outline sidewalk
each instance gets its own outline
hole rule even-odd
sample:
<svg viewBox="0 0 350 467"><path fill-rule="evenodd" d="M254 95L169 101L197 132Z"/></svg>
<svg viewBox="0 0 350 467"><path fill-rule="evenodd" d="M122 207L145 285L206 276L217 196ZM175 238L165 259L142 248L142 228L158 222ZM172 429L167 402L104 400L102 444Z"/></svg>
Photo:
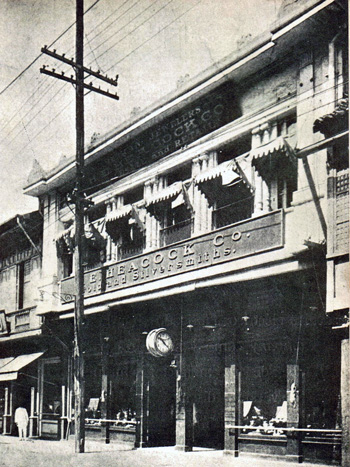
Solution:
<svg viewBox="0 0 350 467"><path fill-rule="evenodd" d="M189 453L176 451L173 447L157 448L134 449L123 444L114 443L107 445L98 441L86 440L86 453L78 454L74 453L74 440L64 441L30 440L21 442L17 437L4 436L0 435L0 467L49 467L53 466L64 467L92 467L99 466L108 467L112 466L129 467L151 467L155 466L166 467L182 466L187 467L270 467L281 467L301 465L308 467L320 467L320 464L312 464L308 463L296 464L288 462L263 459L251 457L242 457L236 458L232 456L224 455L222 451L209 450L198 448Z"/></svg>

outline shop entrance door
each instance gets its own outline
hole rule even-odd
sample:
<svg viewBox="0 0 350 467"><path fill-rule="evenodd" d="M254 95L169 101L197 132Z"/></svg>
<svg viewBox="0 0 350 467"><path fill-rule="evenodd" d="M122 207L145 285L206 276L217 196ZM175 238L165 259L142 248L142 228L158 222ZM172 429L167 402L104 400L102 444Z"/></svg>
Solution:
<svg viewBox="0 0 350 467"><path fill-rule="evenodd" d="M207 348L197 349L193 356L192 363L192 389L193 411L193 446L212 448L215 449L223 449L224 445L224 363L221 349L217 347L209 347Z"/></svg>
<svg viewBox="0 0 350 467"><path fill-rule="evenodd" d="M149 365L149 376L148 380L149 384L149 399L148 403L149 407L148 430L148 442L149 446L171 446L175 445L175 412L176 390L176 374L175 369L170 367L170 361L167 359L155 359L153 358Z"/></svg>

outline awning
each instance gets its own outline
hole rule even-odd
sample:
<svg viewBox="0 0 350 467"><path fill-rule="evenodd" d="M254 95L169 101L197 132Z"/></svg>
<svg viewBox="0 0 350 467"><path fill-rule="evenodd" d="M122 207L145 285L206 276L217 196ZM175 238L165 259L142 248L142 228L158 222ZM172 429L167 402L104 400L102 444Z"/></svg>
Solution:
<svg viewBox="0 0 350 467"><path fill-rule="evenodd" d="M182 188L180 192L171 202L171 208L173 209L183 205L184 205L193 215L194 211L188 192L189 190L192 185L193 181L190 182L186 184L182 182Z"/></svg>
<svg viewBox="0 0 350 467"><path fill-rule="evenodd" d="M334 111L323 116L315 120L313 127L313 133L319 132L323 133L327 137L331 136L346 130L348 127L348 98L344 98L339 101L335 107Z"/></svg>
<svg viewBox="0 0 350 467"><path fill-rule="evenodd" d="M195 179L195 183L199 185L203 185L207 182L214 180L218 180L223 187L231 187L239 184L245 187L252 193L254 192L254 189L249 182L239 164L235 159L233 159L224 162L197 175Z"/></svg>
<svg viewBox="0 0 350 467"><path fill-rule="evenodd" d="M0 370L0 381L9 381L17 379L19 370L20 370L33 362L42 356L45 352L37 352L37 353L22 355L15 357L10 357L6 359L1 359L0 364L1 365ZM3 366L2 362L7 360Z"/></svg>
<svg viewBox="0 0 350 467"><path fill-rule="evenodd" d="M136 206L131 204L127 204L117 209L114 209L105 216L106 227L108 223L117 221L123 219L129 219L129 224L136 223L139 229L142 231L145 229L145 209L139 208ZM107 230L108 232L108 227Z"/></svg>
<svg viewBox="0 0 350 467"><path fill-rule="evenodd" d="M286 140L281 136L271 142L262 146L255 148L250 151L250 155L252 159L252 165L255 166L261 176L271 178L278 172L282 171L284 175L292 175L297 166L297 159L294 151Z"/></svg>
<svg viewBox="0 0 350 467"><path fill-rule="evenodd" d="M169 200L173 199L176 196L182 191L183 186L182 182L176 182L171 185L155 194L155 195L146 199L146 207L155 204Z"/></svg>
<svg viewBox="0 0 350 467"><path fill-rule="evenodd" d="M222 176L225 181L225 185L232 183L236 180L239 181L241 176L234 169L234 165L233 160L230 160L202 172L197 175L195 179L195 183L198 184L215 179Z"/></svg>
<svg viewBox="0 0 350 467"><path fill-rule="evenodd" d="M68 237L70 238L74 238L75 232L74 224L68 228L59 233L56 237L56 241L63 240Z"/></svg>
<svg viewBox="0 0 350 467"><path fill-rule="evenodd" d="M132 206L131 204L127 204L117 209L114 209L107 213L106 218L105 216L106 223L115 221L122 218L126 217L130 215L132 211Z"/></svg>
<svg viewBox="0 0 350 467"><path fill-rule="evenodd" d="M0 369L6 365L13 360L14 360L15 357L9 357L5 358L1 358L0 361Z"/></svg>
<svg viewBox="0 0 350 467"><path fill-rule="evenodd" d="M86 240L88 240L90 246L97 248L103 248L105 241L102 235L93 223L84 223L84 236ZM59 245L60 242L64 242L70 251L73 251L75 243L75 223L68 228L61 232L56 238L56 243Z"/></svg>

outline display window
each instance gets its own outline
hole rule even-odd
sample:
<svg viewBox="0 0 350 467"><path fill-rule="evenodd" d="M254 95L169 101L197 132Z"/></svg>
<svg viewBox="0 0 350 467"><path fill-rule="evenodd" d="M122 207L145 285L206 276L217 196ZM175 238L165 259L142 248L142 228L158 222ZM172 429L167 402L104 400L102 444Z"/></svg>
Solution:
<svg viewBox="0 0 350 467"><path fill-rule="evenodd" d="M109 393L110 391L108 411L106 408L106 413L103 412L103 403L107 402L107 394L102 389L102 369L101 358L100 357L89 357L85 363L85 417L86 425L92 428L101 426L105 419L110 420L110 428L125 428L129 431L135 431L136 423L136 363L118 358L110 357L109 382Z"/></svg>
<svg viewBox="0 0 350 467"><path fill-rule="evenodd" d="M3 433L4 429L4 415L6 415L5 406L5 388L4 386L0 386L0 433Z"/></svg>
<svg viewBox="0 0 350 467"><path fill-rule="evenodd" d="M43 366L43 386L44 384L43 392L42 419L59 419L61 415L61 397L63 376L62 371L62 365L58 362L45 362Z"/></svg>
<svg viewBox="0 0 350 467"><path fill-rule="evenodd" d="M87 425L100 425L101 413L101 385L102 377L101 364L101 360L100 356L98 357L90 357L86 358L85 365L84 373L85 379L85 417Z"/></svg>
<svg viewBox="0 0 350 467"><path fill-rule="evenodd" d="M243 368L242 373L242 393L241 424L248 427L242 433L263 434L269 434L276 435L281 433L278 429L286 426L287 420L287 368L285 364L280 364L277 359L271 361L269 358L257 365L248 365Z"/></svg>
<svg viewBox="0 0 350 467"><path fill-rule="evenodd" d="M134 430L136 426L136 363L121 359L118 364L112 367L110 376L112 392L111 396L110 407L111 416L115 421L115 426L122 427Z"/></svg>

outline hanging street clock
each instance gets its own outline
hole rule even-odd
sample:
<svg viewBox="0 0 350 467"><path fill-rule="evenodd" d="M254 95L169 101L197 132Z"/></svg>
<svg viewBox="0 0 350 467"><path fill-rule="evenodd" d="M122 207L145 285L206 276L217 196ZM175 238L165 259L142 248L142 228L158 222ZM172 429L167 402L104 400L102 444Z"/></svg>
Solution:
<svg viewBox="0 0 350 467"><path fill-rule="evenodd" d="M174 345L171 337L165 328L158 328L160 329L155 329L149 332L146 339L146 345L147 349L153 356L158 357L165 357L169 355L174 349Z"/></svg>

